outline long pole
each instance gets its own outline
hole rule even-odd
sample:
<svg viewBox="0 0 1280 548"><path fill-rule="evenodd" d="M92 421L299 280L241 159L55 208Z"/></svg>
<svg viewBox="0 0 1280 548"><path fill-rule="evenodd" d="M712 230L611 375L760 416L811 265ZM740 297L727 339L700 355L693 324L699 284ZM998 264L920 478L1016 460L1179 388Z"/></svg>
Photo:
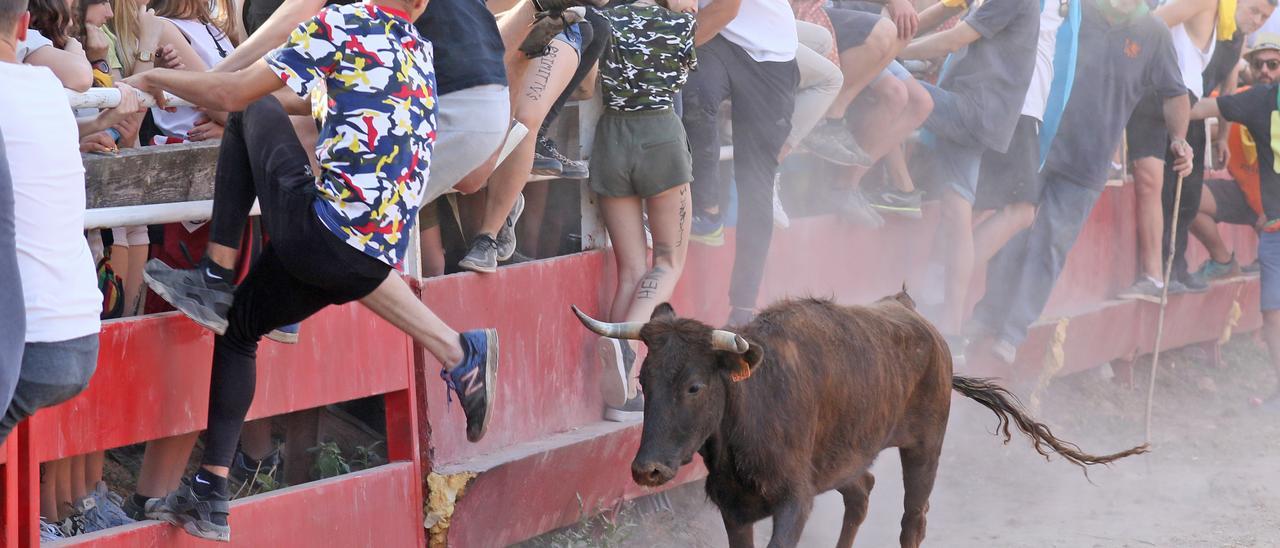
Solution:
<svg viewBox="0 0 1280 548"><path fill-rule="evenodd" d="M1151 443L1153 403L1158 365L1158 361L1161 349L1168 292L1176 246L1177 230L1183 186L1183 178L1180 174L1176 181L1172 220L1169 239L1169 255L1166 261L1164 272L1164 282L1160 300L1156 335L1152 358L1150 376L1146 402L1145 419L1145 432L1144 439L1146 443Z"/></svg>

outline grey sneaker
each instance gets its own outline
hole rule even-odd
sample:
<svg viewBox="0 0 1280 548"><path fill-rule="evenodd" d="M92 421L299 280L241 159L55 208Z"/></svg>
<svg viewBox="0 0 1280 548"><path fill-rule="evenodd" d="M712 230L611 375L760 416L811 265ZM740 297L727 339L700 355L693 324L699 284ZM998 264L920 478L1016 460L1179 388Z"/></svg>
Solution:
<svg viewBox="0 0 1280 548"><path fill-rule="evenodd" d="M1163 288L1154 281L1148 277L1144 276L1127 289L1121 292L1116 296L1120 299L1131 300L1141 300L1158 304L1161 304ZM1172 292L1172 286L1169 291Z"/></svg>
<svg viewBox="0 0 1280 548"><path fill-rule="evenodd" d="M535 149L533 165L531 171L532 175L553 176L560 176L563 171L563 166L557 159L542 154Z"/></svg>
<svg viewBox="0 0 1280 548"><path fill-rule="evenodd" d="M109 527L113 527L133 523L134 521L123 508L123 499L118 495L110 491L104 482L99 481L90 496L93 500L99 513Z"/></svg>
<svg viewBox="0 0 1280 548"><path fill-rule="evenodd" d="M486 234L480 234L473 241L469 252L459 263L459 267L476 272L485 273L491 273L496 271L497 265L498 243L494 237Z"/></svg>
<svg viewBox="0 0 1280 548"><path fill-rule="evenodd" d="M814 129L803 139L801 146L813 154L827 161L841 165L869 167L872 163L866 152L859 146L854 137L842 120L828 119Z"/></svg>
<svg viewBox="0 0 1280 548"><path fill-rule="evenodd" d="M510 259L515 252L517 243L516 235L514 228L525 208L525 200L522 194L518 194L516 200L503 225L499 230L494 239L497 243L497 261L506 261Z"/></svg>
<svg viewBox="0 0 1280 548"><path fill-rule="evenodd" d="M843 201L839 207L839 215L848 222L870 228L881 228L884 224L884 219L873 209L863 193L858 188L844 193Z"/></svg>
<svg viewBox="0 0 1280 548"><path fill-rule="evenodd" d="M1169 286L1169 294L1203 293L1209 291L1209 286L1207 282L1193 275L1190 275L1185 278L1180 280L1176 279L1171 282Z"/></svg>
<svg viewBox="0 0 1280 548"><path fill-rule="evenodd" d="M224 334L228 325L227 314L234 297L235 285L229 280L217 281L215 275L203 273L208 268L177 270L156 259L152 259L145 264L143 275L144 279L149 287L170 304L197 323L219 335Z"/></svg>
<svg viewBox="0 0 1280 548"><path fill-rule="evenodd" d="M146 503L146 514L148 518L167 522L183 529L188 533L199 538L222 542L230 542L230 528L227 519L229 515L229 503L227 499L214 494L207 498L200 498L192 489L190 479L184 478L181 485L175 490L164 497L151 499Z"/></svg>
<svg viewBox="0 0 1280 548"><path fill-rule="evenodd" d="M918 191L910 192L903 192L895 190L888 190L873 197L870 202L870 206L878 210L915 219L922 219L922 193Z"/></svg>
<svg viewBox="0 0 1280 548"><path fill-rule="evenodd" d="M589 175L589 170L587 162L570 159L559 151L553 141L546 137L539 135L537 139L535 153L555 159L561 166L560 176L569 179L586 179Z"/></svg>
<svg viewBox="0 0 1280 548"><path fill-rule="evenodd" d="M644 399L643 394L636 394L636 396L626 401L624 405L617 407L606 407L604 415L606 420L614 422L625 422L642 420L644 415Z"/></svg>

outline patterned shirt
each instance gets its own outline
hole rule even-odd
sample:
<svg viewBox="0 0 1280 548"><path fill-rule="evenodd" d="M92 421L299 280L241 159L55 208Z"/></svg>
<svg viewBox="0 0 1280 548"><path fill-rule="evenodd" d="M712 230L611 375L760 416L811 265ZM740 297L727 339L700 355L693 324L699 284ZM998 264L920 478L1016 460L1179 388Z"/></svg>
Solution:
<svg viewBox="0 0 1280 548"><path fill-rule="evenodd" d="M655 110L672 107L674 95L687 80L688 72L696 67L694 44L694 16L670 11L660 6L628 4L600 12L609 20L613 45L604 55L600 69L605 106L618 111L634 111Z"/></svg>
<svg viewBox="0 0 1280 548"><path fill-rule="evenodd" d="M321 126L316 151L321 172L317 178L319 197L314 203L315 212L326 227L349 245L398 269L407 251L410 230L421 203L435 137L437 108L431 43L423 39L403 13L366 3L326 7L315 17L299 26L285 45L267 55L265 60L291 90L311 100L313 115Z"/></svg>

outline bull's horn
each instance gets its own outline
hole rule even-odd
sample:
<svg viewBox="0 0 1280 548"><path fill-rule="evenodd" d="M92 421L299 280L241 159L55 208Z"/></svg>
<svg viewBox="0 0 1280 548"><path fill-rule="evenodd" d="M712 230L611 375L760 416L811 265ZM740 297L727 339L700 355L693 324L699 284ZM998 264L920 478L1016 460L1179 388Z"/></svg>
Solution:
<svg viewBox="0 0 1280 548"><path fill-rule="evenodd" d="M713 349L741 354L746 353L749 348L749 343L741 336L729 331L721 330L714 330L711 335Z"/></svg>
<svg viewBox="0 0 1280 548"><path fill-rule="evenodd" d="M626 322L612 323L600 321L590 317L575 306L571 305L572 309L584 326L599 335L606 337L618 339L623 339L640 340L640 332L645 323L641 322Z"/></svg>

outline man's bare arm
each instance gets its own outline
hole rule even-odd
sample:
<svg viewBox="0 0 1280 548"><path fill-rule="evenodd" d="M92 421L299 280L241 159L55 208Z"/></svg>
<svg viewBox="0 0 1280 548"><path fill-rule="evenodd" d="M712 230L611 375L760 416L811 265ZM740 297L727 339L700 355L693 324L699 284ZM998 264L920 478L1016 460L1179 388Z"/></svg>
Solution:
<svg viewBox="0 0 1280 548"><path fill-rule="evenodd" d="M218 72L234 72L249 67L272 50L284 44L292 32L298 25L317 14L325 5L325 0L285 0L261 26L229 55L211 70Z"/></svg>
<svg viewBox="0 0 1280 548"><path fill-rule="evenodd" d="M1190 174L1192 167L1192 150L1186 139L1187 129L1190 121L1191 111L1190 100L1185 94L1166 98L1163 103L1163 113L1166 123L1166 128L1171 138L1170 151L1174 154L1173 165L1174 172L1181 176Z"/></svg>
<svg viewBox="0 0 1280 548"><path fill-rule="evenodd" d="M162 91L167 91L198 106L208 109L232 112L241 111L254 101L284 86L283 82L267 65L265 61L259 60L246 69L234 72L198 72L163 69L155 69L128 78L124 82L156 97L158 102L163 100Z"/></svg>
<svg viewBox="0 0 1280 548"><path fill-rule="evenodd" d="M741 5L741 0L715 0L698 11L696 18L695 45L702 45L720 33L737 15Z"/></svg>
<svg viewBox="0 0 1280 548"><path fill-rule="evenodd" d="M950 7L946 6L941 3L937 3L927 8L919 13L918 34L923 34L931 31L952 17L964 11L963 7Z"/></svg>
<svg viewBox="0 0 1280 548"><path fill-rule="evenodd" d="M966 22L962 21L953 28L915 40L905 47L899 56L904 59L934 59L946 56L980 39L981 35L971 26Z"/></svg>
<svg viewBox="0 0 1280 548"><path fill-rule="evenodd" d="M1208 98L1198 101L1190 110L1190 120L1203 120L1209 118L1219 118L1219 126L1226 126L1230 124L1226 121L1221 119L1221 112L1216 98Z"/></svg>

